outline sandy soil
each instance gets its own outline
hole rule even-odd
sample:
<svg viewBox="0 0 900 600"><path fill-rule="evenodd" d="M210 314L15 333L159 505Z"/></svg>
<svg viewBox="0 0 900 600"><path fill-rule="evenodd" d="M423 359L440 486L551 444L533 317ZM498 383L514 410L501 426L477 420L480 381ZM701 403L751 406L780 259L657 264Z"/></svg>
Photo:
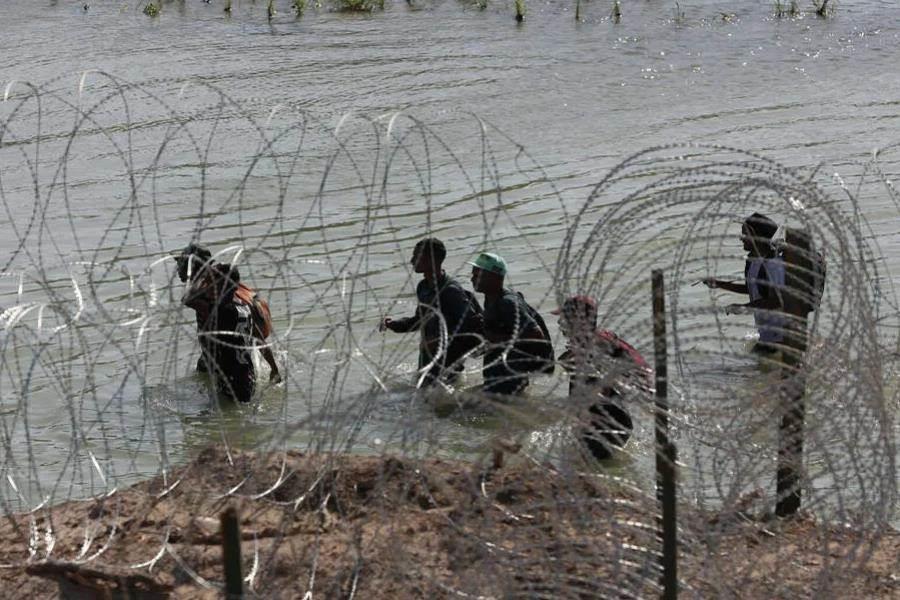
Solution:
<svg viewBox="0 0 900 600"><path fill-rule="evenodd" d="M10 517L2 524L4 547L0 551L4 596L14 590L17 597L138 598L221 598L223 575L218 516L230 504L241 516L243 569L248 597L302 598L311 590L313 598L544 598L659 597L654 502L626 485L588 474L562 473L548 466L506 459L507 466L369 456L283 454L226 456L223 451L208 449L164 481L161 477L92 502L69 502L35 514ZM853 527L819 524L807 515L785 522L750 519L744 512L710 515L680 507L679 572L683 597L804 598L900 598L900 537L895 533L863 534ZM44 560L52 538L51 562Z"/></svg>

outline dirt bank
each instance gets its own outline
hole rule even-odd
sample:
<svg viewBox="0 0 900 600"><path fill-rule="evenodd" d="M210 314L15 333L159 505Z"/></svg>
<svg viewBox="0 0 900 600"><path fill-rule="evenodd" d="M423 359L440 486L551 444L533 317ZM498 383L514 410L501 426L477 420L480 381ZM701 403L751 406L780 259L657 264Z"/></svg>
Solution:
<svg viewBox="0 0 900 600"><path fill-rule="evenodd" d="M653 501L627 486L586 474L565 474L546 466L524 462L500 467L436 460L416 461L389 457L277 454L262 456L234 454L230 465L225 452L208 448L186 467L97 501L67 503L33 514L7 519L3 525L3 589L25 597L52 597L59 589L78 590L86 598L116 598L127 587L132 598L218 598L223 577L218 516L229 503L237 508L242 520L244 574L250 576L252 593L264 598L302 598L311 589L314 598L535 597L554 598L657 597ZM686 596L767 598L813 597L827 589L830 597L900 598L897 572L900 541L895 533L874 538L840 526L823 526L806 517L783 523L753 521L736 514L703 515L681 508L680 575ZM51 563L44 562L48 540L53 541ZM35 558L29 560L29 547L36 547Z"/></svg>

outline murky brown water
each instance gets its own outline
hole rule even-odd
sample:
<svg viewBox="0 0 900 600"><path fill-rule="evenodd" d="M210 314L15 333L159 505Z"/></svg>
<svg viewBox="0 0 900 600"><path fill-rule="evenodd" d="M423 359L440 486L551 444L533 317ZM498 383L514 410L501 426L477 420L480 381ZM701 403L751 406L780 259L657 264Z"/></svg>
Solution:
<svg viewBox="0 0 900 600"><path fill-rule="evenodd" d="M410 248L429 228L449 243L448 269L466 279L466 261L480 248L499 250L510 262L512 283L546 311L554 304L552 271L569 218L608 169L642 148L676 142L719 144L751 150L795 167L839 172L849 182L875 148L892 144L899 123L900 83L894 75L898 9L891 1L843 0L834 19L774 20L769 6L706 1L683 3L684 21L676 23L667 2L624 2L622 23L610 23L606 2L585 2L583 23L574 23L574 3L530 3L527 21L518 26L504 3L481 10L462 2L394 4L378 14L343 14L323 8L294 20L285 1L274 21L267 22L264 2L238 2L230 19L217 2L166 2L160 18L148 19L132 2L44 3L8 0L0 8L0 78L10 97L0 107L9 128L3 131L2 174L5 272L0 304L44 302L55 293L73 313L81 295L90 315L78 330L51 330L71 318L33 309L22 318L20 336L8 336L4 399L6 467L12 475L42 481L41 497L103 489L87 450L114 477L145 476L213 438L253 444L271 439L320 448L405 446L457 456L477 454L504 418L439 419L409 400L415 345L411 338L385 337L374 329L381 315L411 313L414 281L406 266ZM274 307L279 351L292 370L288 388L266 389L257 411L211 408L204 383L189 373L197 345L166 255L201 229L204 243L241 263L244 276L266 294ZM892 203L864 188L861 202L890 265L900 259ZM565 380L556 377L539 385L540 395L564 396ZM643 471L651 441L638 439L634 459ZM381 381L391 392L373 402L368 392ZM42 86L40 107L22 81ZM649 339L630 340L649 355ZM20 271L27 270L22 296L17 296ZM685 299L709 300L699 288ZM72 104L89 117L78 122Z"/></svg>

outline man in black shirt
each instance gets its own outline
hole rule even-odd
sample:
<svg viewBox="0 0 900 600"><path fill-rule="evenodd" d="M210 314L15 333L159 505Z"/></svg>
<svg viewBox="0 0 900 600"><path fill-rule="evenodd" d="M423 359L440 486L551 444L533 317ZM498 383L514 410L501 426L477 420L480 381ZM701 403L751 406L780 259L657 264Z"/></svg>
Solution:
<svg viewBox="0 0 900 600"><path fill-rule="evenodd" d="M201 325L201 349L205 363L220 392L240 402L250 402L255 389L255 373L252 360L253 328L251 309L248 305L235 298L235 291L238 284L230 265L218 263L211 267L210 272L196 285L192 287L184 303L198 312L206 315L206 319Z"/></svg>
<svg viewBox="0 0 900 600"><path fill-rule="evenodd" d="M426 238L416 243L411 262L415 271L423 276L416 289L418 303L415 314L411 317L398 319L384 318L380 326L381 331L387 329L400 333L420 329L419 369L424 371L423 385L432 385L438 381L451 384L462 370L465 355L480 343L480 337L469 333L473 316L481 312L481 308L474 296L467 294L460 284L444 272L442 265L446 257L445 245L438 238Z"/></svg>
<svg viewBox="0 0 900 600"><path fill-rule="evenodd" d="M240 281L240 277L236 266L230 266L229 275L235 284L234 290L236 303L246 305L250 308L254 326L253 330L262 356L270 368L270 381L276 384L283 381L272 349L266 342L266 338L270 336L273 329L271 315L268 303L254 290ZM177 273L180 280L185 283L190 281L191 287L203 286L208 283L208 278L216 264L209 250L196 244L192 243L174 257L177 264ZM201 301L194 304L198 334L202 333L204 325L209 319L207 308ZM202 354L197 361L197 372L208 373L208 367ZM188 295L195 294L189 290Z"/></svg>
<svg viewBox="0 0 900 600"><path fill-rule="evenodd" d="M504 287L504 279L508 269L504 259L496 254L483 252L472 263L472 283L475 291L484 294L483 333L488 345L483 364L483 390L488 393L507 395L520 395L529 385L528 370L515 369L518 362L522 366L529 357L521 352L522 340L543 338L539 327L532 317L522 296Z"/></svg>

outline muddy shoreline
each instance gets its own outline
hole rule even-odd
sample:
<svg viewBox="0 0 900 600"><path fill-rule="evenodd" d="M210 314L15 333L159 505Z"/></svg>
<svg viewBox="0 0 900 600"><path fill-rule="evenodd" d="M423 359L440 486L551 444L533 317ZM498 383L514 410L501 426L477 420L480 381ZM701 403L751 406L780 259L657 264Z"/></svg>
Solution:
<svg viewBox="0 0 900 600"><path fill-rule="evenodd" d="M498 453L486 464L386 456L231 453L209 448L178 470L90 502L68 502L28 515L16 515L3 520L4 547L0 554L4 590L17 590L20 597L53 597L61 593L84 598L219 598L223 577L219 516L226 506L235 506L241 518L243 567L248 597L301 598L310 590L319 598L534 597L556 598L657 597L655 503L627 484L594 474L568 473ZM826 588L833 597L900 598L900 537L896 532L868 533L846 526L821 524L808 515L784 522L752 519L749 498L747 512L710 514L679 506L681 593L695 597L811 598ZM52 538L51 561L45 561L47 543Z"/></svg>

